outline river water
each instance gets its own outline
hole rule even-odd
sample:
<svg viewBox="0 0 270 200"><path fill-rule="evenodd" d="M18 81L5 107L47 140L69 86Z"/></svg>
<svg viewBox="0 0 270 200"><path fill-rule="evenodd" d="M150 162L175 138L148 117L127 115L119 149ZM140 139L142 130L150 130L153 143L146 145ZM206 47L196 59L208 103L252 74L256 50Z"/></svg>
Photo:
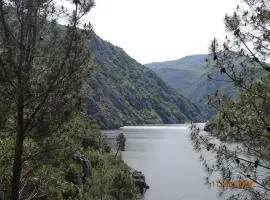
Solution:
<svg viewBox="0 0 270 200"><path fill-rule="evenodd" d="M146 181L150 187L145 194L143 199L146 200L218 200L223 198L218 197L218 188L209 187L203 183L206 176L202 165L199 160L199 154L194 151L189 138L189 124L180 124L178 125L143 126L128 126L115 130L106 131L107 136L112 139L119 133L124 133L127 139L126 148L125 152L122 152L123 159L130 167L143 172L146 178Z"/></svg>

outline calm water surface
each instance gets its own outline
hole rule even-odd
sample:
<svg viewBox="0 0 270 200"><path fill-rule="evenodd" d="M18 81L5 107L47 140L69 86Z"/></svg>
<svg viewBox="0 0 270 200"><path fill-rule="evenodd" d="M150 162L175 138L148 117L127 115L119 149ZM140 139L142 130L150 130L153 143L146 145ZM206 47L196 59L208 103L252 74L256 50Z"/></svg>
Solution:
<svg viewBox="0 0 270 200"><path fill-rule="evenodd" d="M105 131L109 138L114 138L118 133L123 132L127 138L126 151L122 153L124 161L133 168L141 171L145 174L147 183L150 185L150 189L145 193L144 200L216 200L221 199L218 195L217 188L208 188L208 186L204 185L204 179L206 176L202 164L198 161L199 154L193 151L192 145L189 139L189 124L184 124L180 125L148 126L127 126L117 130Z"/></svg>

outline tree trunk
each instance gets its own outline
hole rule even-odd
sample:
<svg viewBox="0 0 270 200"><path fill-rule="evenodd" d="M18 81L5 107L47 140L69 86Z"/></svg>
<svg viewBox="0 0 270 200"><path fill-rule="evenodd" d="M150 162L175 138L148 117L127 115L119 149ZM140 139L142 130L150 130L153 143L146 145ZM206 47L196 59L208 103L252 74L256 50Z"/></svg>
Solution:
<svg viewBox="0 0 270 200"><path fill-rule="evenodd" d="M115 156L116 158L120 149L118 146L117 151L115 154Z"/></svg>
<svg viewBox="0 0 270 200"><path fill-rule="evenodd" d="M12 192L11 197L12 195L12 200L19 200L20 183L22 167L22 158L23 140L23 136L21 132L18 132L17 134L16 143L14 160L13 165L12 187Z"/></svg>
<svg viewBox="0 0 270 200"><path fill-rule="evenodd" d="M19 77L19 87L20 89L18 98L17 113L17 131L15 147L15 151L13 165L13 169L11 188L11 199L14 200L20 200L19 195L21 184L22 161L23 147L23 143L25 134L24 125L24 116L23 97L23 89L21 84L21 80Z"/></svg>

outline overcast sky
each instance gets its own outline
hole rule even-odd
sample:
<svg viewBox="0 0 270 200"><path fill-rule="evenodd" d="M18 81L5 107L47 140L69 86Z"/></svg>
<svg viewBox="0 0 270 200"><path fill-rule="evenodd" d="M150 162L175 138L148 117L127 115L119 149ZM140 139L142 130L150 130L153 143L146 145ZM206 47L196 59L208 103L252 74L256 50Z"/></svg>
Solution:
<svg viewBox="0 0 270 200"><path fill-rule="evenodd" d="M239 0L96 0L96 6L90 13L89 18L97 34L104 39L122 48L132 57L143 64L156 61L164 61L178 59L185 56L195 54L208 53L208 48L212 39L215 37L222 41L226 34L223 21L225 13L232 13Z"/></svg>

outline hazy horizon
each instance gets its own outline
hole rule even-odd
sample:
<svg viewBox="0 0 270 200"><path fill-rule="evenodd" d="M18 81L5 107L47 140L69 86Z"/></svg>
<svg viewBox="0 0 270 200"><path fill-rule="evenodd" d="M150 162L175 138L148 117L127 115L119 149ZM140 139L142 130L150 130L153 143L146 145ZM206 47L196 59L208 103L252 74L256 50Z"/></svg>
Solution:
<svg viewBox="0 0 270 200"><path fill-rule="evenodd" d="M165 2L160 0L149 0L145 1L141 0L134 1L130 0L116 0L112 1L108 0L98 0L96 5L90 13L87 19L93 24L95 32L103 39L108 41L115 45L124 49L128 54L139 62L143 64L154 62L158 62L176 60L186 56L198 54L207 54L209 45L214 37L222 41L226 35L223 19L226 13L232 14L239 0L205 0L207 1L193 0L186 1L180 0L169 0Z"/></svg>

